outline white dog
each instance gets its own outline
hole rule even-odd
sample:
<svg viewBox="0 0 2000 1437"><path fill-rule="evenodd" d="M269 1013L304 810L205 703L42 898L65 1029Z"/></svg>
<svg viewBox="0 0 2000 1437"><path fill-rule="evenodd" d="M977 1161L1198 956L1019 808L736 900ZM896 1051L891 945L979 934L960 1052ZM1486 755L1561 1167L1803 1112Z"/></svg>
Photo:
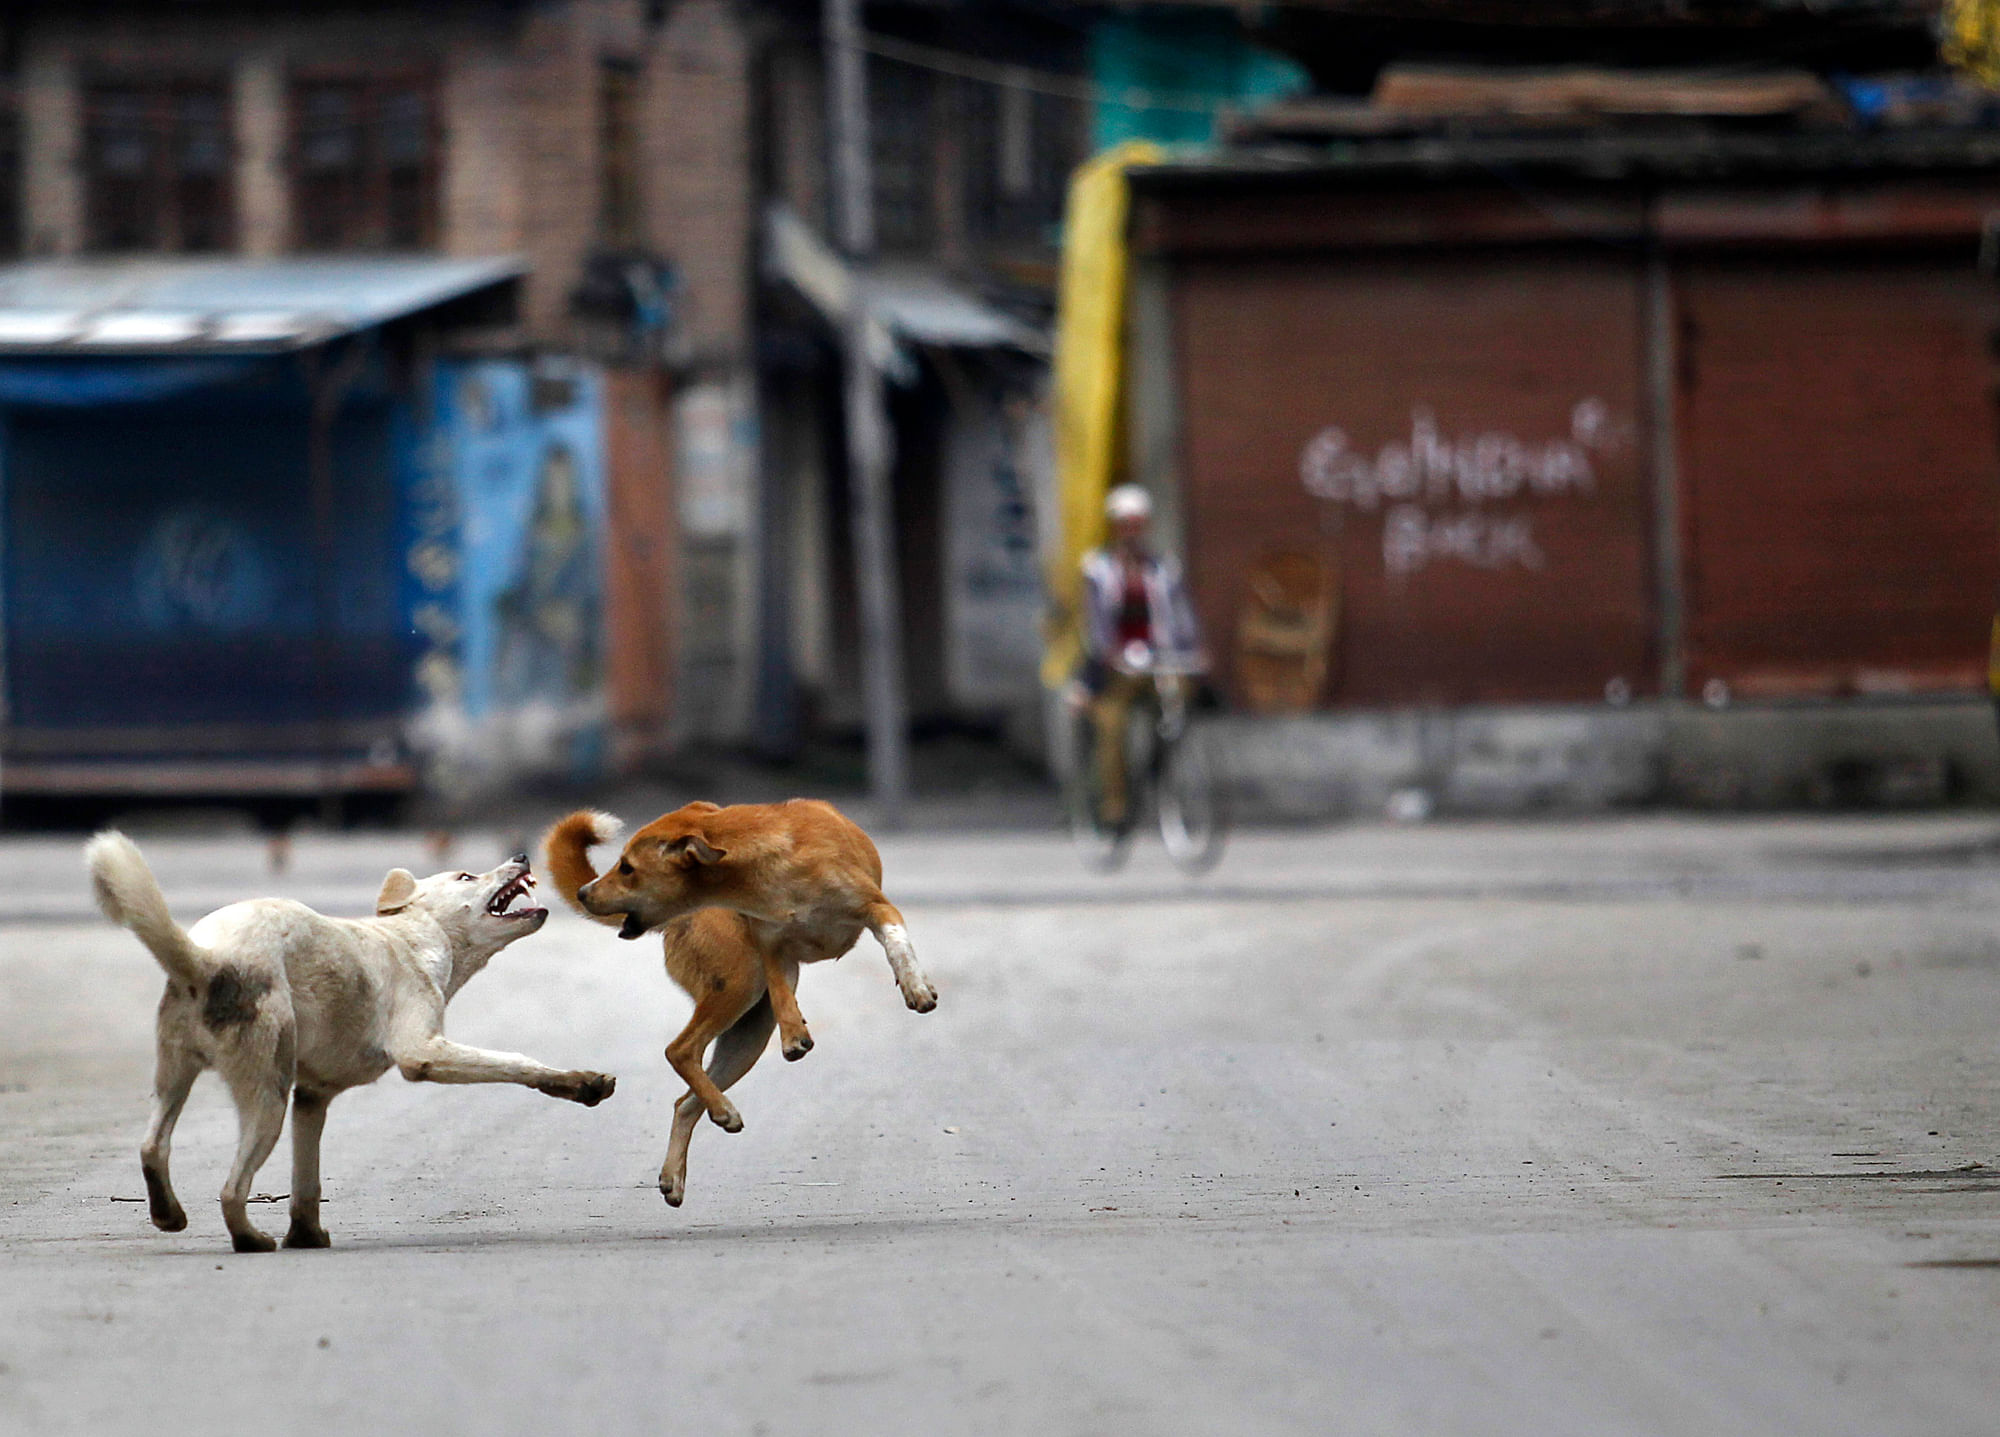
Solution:
<svg viewBox="0 0 2000 1437"><path fill-rule="evenodd" d="M172 1131L196 1076L214 1066L228 1083L239 1115L239 1148L221 1195L222 1213L236 1251L271 1251L275 1245L246 1215L252 1181L282 1132L288 1096L293 1098L293 1173L286 1247L326 1247L330 1241L319 1220L319 1151L327 1104L341 1090L373 1082L394 1065L411 1081L520 1084L592 1107L614 1091L610 1075L550 1068L523 1056L464 1047L442 1036L447 1002L506 945L541 928L548 913L528 900L533 881L525 854L486 874L441 874L420 881L401 868L386 875L373 919L340 921L285 899L257 899L223 907L184 931L172 918L161 890L134 843L109 830L92 838L84 851L98 901L108 917L133 931L161 963L169 979L158 1013L155 1099L141 1155L153 1224L164 1231L181 1231L188 1220L170 1185L168 1165Z"/></svg>

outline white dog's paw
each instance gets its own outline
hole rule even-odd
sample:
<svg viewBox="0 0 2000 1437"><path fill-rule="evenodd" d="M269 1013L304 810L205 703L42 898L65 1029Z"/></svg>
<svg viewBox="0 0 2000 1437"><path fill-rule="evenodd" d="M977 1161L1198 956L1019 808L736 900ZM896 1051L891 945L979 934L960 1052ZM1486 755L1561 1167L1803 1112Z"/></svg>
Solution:
<svg viewBox="0 0 2000 1437"><path fill-rule="evenodd" d="M908 1007L916 1012L925 1013L932 1011L937 1005L937 995L934 987L927 979L919 977L913 980L899 984Z"/></svg>
<svg viewBox="0 0 2000 1437"><path fill-rule="evenodd" d="M234 1251L238 1253L265 1253L277 1251L277 1243L271 1237L252 1226L247 1225L232 1230L230 1234Z"/></svg>
<svg viewBox="0 0 2000 1437"><path fill-rule="evenodd" d="M593 1107L615 1092L616 1080L614 1076L600 1073L579 1071L556 1074L535 1084L536 1089L547 1095L575 1102L587 1107Z"/></svg>
<svg viewBox="0 0 2000 1437"><path fill-rule="evenodd" d="M314 1222L309 1222L294 1216L282 1244L285 1249L324 1249L331 1246L330 1237L323 1227Z"/></svg>

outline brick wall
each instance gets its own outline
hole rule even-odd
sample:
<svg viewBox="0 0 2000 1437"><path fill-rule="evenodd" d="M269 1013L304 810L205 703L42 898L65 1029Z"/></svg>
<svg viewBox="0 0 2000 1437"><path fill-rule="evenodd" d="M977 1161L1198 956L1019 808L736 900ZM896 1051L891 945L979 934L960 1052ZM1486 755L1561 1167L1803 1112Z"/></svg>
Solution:
<svg viewBox="0 0 2000 1437"><path fill-rule="evenodd" d="M534 271L525 298L524 317L535 334L560 339L568 336L567 297L596 233L597 175L595 160L597 58L591 35L572 9L529 11L516 42L512 104L521 219L517 244Z"/></svg>
<svg viewBox="0 0 2000 1437"><path fill-rule="evenodd" d="M517 100L519 76L513 35L502 33L458 36L450 47L441 86L442 126L446 153L441 196L443 246L449 254L464 256L522 253L528 219L519 147L525 120Z"/></svg>
<svg viewBox="0 0 2000 1437"><path fill-rule="evenodd" d="M727 0L683 0L674 9L646 60L642 108L643 223L649 244L675 262L682 280L680 326L685 358L692 366L728 368L748 361L754 227L750 41Z"/></svg>
<svg viewBox="0 0 2000 1437"><path fill-rule="evenodd" d="M22 30L24 209L29 253L74 254L84 246L78 78L95 70L200 70L228 76L234 99L238 248L253 256L283 253L292 243L287 72L298 64L366 69L427 63L439 76L441 250L456 255L522 254L533 266L524 313L534 340L561 345L575 340L566 309L583 260L597 240L599 66L607 57L638 63L646 80L642 103L642 205L648 242L675 261L683 274L689 350L702 361L733 365L747 353L751 206L749 43L726 0L685 0L662 26L649 26L638 0L570 0L569 4L370 7L299 13L205 13L197 8L94 10L87 19L45 11Z"/></svg>

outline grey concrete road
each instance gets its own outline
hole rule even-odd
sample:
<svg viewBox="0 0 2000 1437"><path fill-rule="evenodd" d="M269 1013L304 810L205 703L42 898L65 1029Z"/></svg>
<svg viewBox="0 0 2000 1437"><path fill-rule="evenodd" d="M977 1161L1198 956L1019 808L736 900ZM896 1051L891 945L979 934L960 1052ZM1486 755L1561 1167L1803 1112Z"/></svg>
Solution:
<svg viewBox="0 0 2000 1437"><path fill-rule="evenodd" d="M451 1011L455 1037L619 1073L618 1095L589 1112L524 1091L380 1083L333 1106L325 1158L332 1251L234 1256L214 1206L234 1121L213 1080L198 1089L175 1153L190 1229L166 1236L146 1225L135 1148L145 1112L156 969L131 938L92 920L71 842L0 844L0 1432L1000 1434L2000 1433L2000 819L1881 821L1642 821L1509 827L1457 825L1243 836L1212 879L1184 884L1150 851L1114 881L1079 874L1057 838L927 835L884 844L891 884L942 996L934 1015L906 1012L872 943L801 984L818 1047L797 1066L770 1055L736 1090L747 1130L696 1134L687 1206L668 1210L653 1188L676 1089L659 1051L688 1008L660 971L657 951L560 916L473 983ZM147 840L178 912L271 890L357 913L390 863L422 863L413 838L303 839L292 872L273 879L248 841ZM258 1187L285 1191L283 1146ZM466 839L463 858L492 858L499 839Z"/></svg>

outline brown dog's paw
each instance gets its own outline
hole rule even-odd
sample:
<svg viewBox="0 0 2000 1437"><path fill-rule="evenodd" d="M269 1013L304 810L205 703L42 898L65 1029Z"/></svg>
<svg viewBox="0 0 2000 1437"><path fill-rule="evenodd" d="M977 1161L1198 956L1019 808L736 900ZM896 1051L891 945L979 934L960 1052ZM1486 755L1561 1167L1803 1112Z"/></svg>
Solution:
<svg viewBox="0 0 2000 1437"><path fill-rule="evenodd" d="M276 1251L277 1241L252 1226L231 1231L231 1238L234 1251L241 1253L266 1253Z"/></svg>
<svg viewBox="0 0 2000 1437"><path fill-rule="evenodd" d="M796 1061L802 1058L814 1048L814 1042L809 1033L802 1031L795 1040L786 1042L781 1049L783 1057L788 1061Z"/></svg>
<svg viewBox="0 0 2000 1437"><path fill-rule="evenodd" d="M330 1236L322 1227L307 1224L294 1217L282 1244L285 1249L325 1249L331 1246Z"/></svg>
<svg viewBox="0 0 2000 1437"><path fill-rule="evenodd" d="M711 1120L725 1132L734 1134L743 1131L744 1124L740 1112L732 1105L728 1105L720 1112L710 1112Z"/></svg>
<svg viewBox="0 0 2000 1437"><path fill-rule="evenodd" d="M684 1182L679 1178L663 1180L660 1186L660 1191L665 1201L669 1206L679 1208L684 1202Z"/></svg>

